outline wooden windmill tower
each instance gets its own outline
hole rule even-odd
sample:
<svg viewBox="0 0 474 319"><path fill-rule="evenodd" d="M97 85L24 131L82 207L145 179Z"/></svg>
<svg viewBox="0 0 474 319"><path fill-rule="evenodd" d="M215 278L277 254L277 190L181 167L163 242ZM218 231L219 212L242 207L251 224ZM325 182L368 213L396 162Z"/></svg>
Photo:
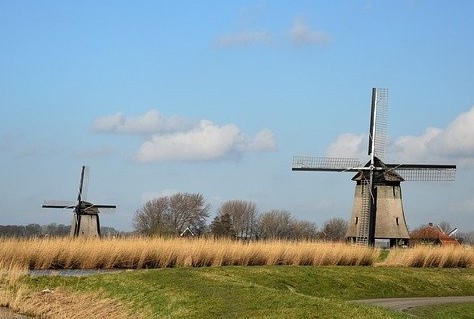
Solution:
<svg viewBox="0 0 474 319"><path fill-rule="evenodd" d="M294 156L292 168L293 171L313 171L358 172L352 179L356 184L352 213L346 237L348 241L364 244L375 245L375 239L389 240L391 246L408 244L409 236L404 214L400 184L404 181L451 181L455 179L456 165L406 164L385 164L383 160L386 141L386 132L388 97L388 89L373 89L372 92L371 113L369 131L369 137L368 154L371 158L363 167L358 158L338 158L299 156Z"/></svg>
<svg viewBox="0 0 474 319"><path fill-rule="evenodd" d="M117 207L114 205L98 205L85 201L87 193L89 170L87 166L82 166L77 202L73 201L45 201L42 207L45 208L50 208L73 209L74 213L71 225L71 231L70 233L71 237L85 236L89 237L100 236L99 208L103 211L113 211Z"/></svg>

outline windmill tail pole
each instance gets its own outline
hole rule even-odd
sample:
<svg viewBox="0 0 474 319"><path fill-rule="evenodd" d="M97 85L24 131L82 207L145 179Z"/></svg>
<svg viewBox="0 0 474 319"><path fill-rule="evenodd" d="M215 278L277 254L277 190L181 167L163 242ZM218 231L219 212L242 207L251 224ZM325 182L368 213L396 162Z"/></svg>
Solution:
<svg viewBox="0 0 474 319"><path fill-rule="evenodd" d="M370 171L370 179L369 184L370 190L369 197L370 195L369 219L368 231L367 238L367 242L369 246L374 246L375 244L375 236L376 214L376 209L377 211L376 202L376 187L374 187L374 171L372 168Z"/></svg>

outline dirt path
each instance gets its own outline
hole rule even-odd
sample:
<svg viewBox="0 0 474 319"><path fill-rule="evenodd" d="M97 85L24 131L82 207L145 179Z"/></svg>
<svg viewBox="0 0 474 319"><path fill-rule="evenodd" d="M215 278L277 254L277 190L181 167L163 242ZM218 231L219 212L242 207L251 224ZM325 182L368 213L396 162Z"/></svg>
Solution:
<svg viewBox="0 0 474 319"><path fill-rule="evenodd" d="M400 311L404 311L414 307L434 305L444 304L451 303L474 303L474 296L454 296L449 297L425 297L403 298L387 298L375 299L357 300L353 302L365 303L364 304L380 306L388 307L395 310Z"/></svg>

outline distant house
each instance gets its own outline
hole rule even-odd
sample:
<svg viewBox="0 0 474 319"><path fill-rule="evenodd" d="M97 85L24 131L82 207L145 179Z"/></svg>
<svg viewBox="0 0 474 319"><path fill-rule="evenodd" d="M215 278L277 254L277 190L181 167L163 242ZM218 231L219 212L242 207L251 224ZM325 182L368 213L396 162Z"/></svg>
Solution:
<svg viewBox="0 0 474 319"><path fill-rule="evenodd" d="M187 227L180 235L180 237L195 237L195 234L193 233L189 227Z"/></svg>
<svg viewBox="0 0 474 319"><path fill-rule="evenodd" d="M442 231L439 227L435 227L431 222L426 226L424 226L413 231L410 235L410 244L413 245L421 244L430 245L460 245L459 241L453 237L450 236Z"/></svg>

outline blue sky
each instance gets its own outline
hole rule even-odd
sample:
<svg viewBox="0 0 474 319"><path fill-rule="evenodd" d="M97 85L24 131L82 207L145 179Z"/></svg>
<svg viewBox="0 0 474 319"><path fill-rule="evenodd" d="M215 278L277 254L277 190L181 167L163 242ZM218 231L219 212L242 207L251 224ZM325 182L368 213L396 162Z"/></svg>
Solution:
<svg viewBox="0 0 474 319"><path fill-rule="evenodd" d="M83 1L75 3L60 1L0 1L0 167L0 224L70 223L71 212L41 210L42 200L57 199L72 200L76 197L81 165L89 165L91 172L88 199L101 204L117 204L117 213L101 216L101 224L130 231L133 214L148 199L177 192L202 193L210 204L213 216L223 201L234 199L254 201L260 212L276 209L288 210L298 218L312 221L320 226L331 217L349 218L354 187L350 174L291 172L292 155L360 157L365 162L371 87L389 88L387 162L458 164L456 183L405 182L402 187L407 223L411 229L425 223L446 220L462 231L474 231L474 178L474 62L472 15L474 4L470 1L409 1Z"/></svg>

